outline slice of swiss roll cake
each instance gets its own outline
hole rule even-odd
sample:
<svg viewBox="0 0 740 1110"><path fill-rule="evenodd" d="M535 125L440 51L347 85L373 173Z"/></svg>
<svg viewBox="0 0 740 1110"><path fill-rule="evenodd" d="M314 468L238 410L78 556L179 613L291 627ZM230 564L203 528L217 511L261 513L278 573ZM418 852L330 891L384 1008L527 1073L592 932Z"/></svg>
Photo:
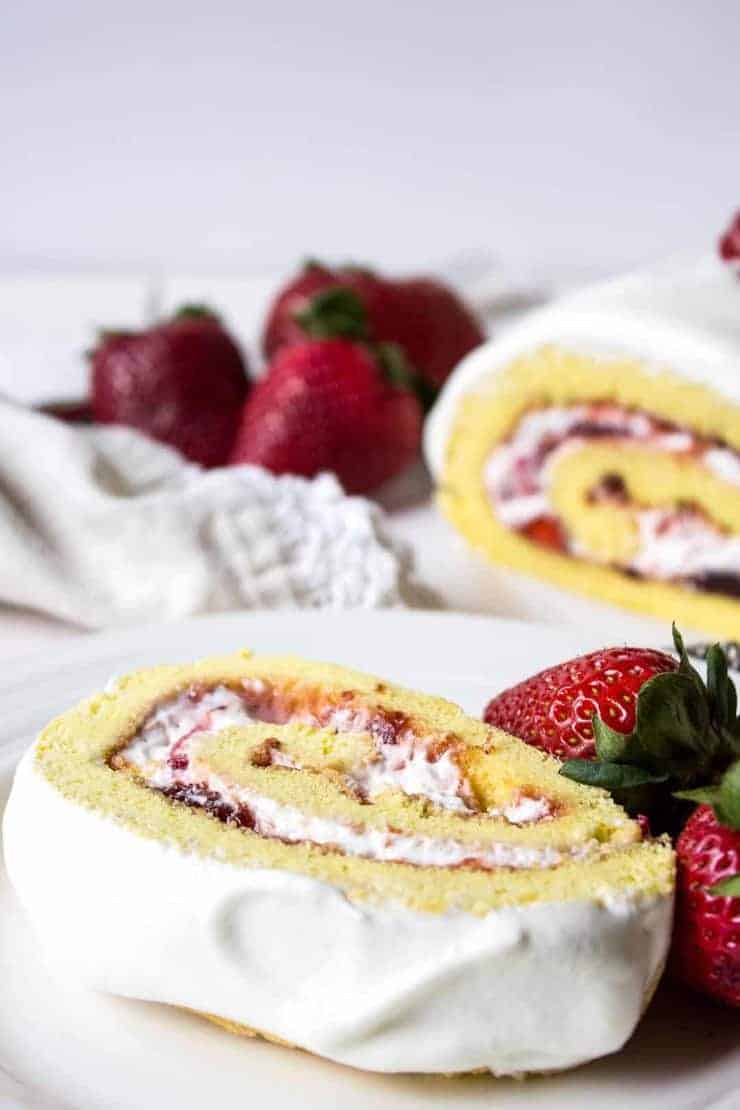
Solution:
<svg viewBox="0 0 740 1110"><path fill-rule="evenodd" d="M453 374L426 426L426 454L436 478L441 508L469 541L493 560L589 595L719 634L740 635L740 281L731 267L711 260L675 263L579 292L537 312L467 357Z"/></svg>
<svg viewBox="0 0 740 1110"><path fill-rule="evenodd" d="M241 653L188 666L163 666L129 675L50 723L20 764L6 812L4 834L8 874L34 926L55 962L93 989L190 1008L240 1032L257 1032L343 1063L377 1071L519 1073L566 1068L617 1050L631 1034L661 974L670 933L674 854L663 840L648 840L606 793L560 777L556 761L436 697L418 694L343 667Z"/></svg>

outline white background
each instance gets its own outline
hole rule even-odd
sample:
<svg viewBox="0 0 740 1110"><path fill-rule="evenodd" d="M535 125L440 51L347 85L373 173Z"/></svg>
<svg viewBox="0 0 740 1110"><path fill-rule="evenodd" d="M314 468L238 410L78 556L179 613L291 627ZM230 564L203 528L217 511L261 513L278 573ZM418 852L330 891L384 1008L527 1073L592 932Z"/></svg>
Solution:
<svg viewBox="0 0 740 1110"><path fill-rule="evenodd" d="M0 261L1 269L187 267L242 271L284 266L309 252L415 267L447 259L460 250L484 247L517 264L613 269L673 250L708 245L740 199L740 6L736 0L535 2L382 0L135 0L114 4L101 0L21 0L8 5L2 21L2 137Z"/></svg>

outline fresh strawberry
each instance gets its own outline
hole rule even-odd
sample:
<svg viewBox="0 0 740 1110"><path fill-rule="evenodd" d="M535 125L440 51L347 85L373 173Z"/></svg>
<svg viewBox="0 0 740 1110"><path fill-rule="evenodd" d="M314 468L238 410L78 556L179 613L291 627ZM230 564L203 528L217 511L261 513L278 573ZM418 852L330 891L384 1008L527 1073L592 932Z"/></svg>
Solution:
<svg viewBox="0 0 740 1110"><path fill-rule="evenodd" d="M542 516L531 521L521 529L523 535L539 545L549 547L558 552L563 552L567 550L567 545L565 535L561 526L556 517Z"/></svg>
<svg viewBox="0 0 740 1110"><path fill-rule="evenodd" d="M240 428L231 456L231 462L260 464L274 472L312 476L323 470L333 470L349 493L368 492L404 469L417 455L421 435L422 409L416 392L417 380L397 345L368 343L367 306L356 291L333 286L316 293L295 318L303 338L280 350L244 407Z"/></svg>
<svg viewBox="0 0 740 1110"><path fill-rule="evenodd" d="M370 491L405 468L416 456L420 443L422 412L417 396L407 387L395 385L388 378L380 356L366 346L343 338L306 340L285 348L279 353L246 402L230 461L261 465L275 473L312 476L323 470L333 471L350 494Z"/></svg>
<svg viewBox="0 0 740 1110"><path fill-rule="evenodd" d="M688 985L726 1004L740 1008L740 882L735 895L713 892L712 888L722 882L730 883L740 871L740 829L721 824L710 805L700 805L688 820L676 844L677 864L676 914L670 964L673 975Z"/></svg>
<svg viewBox="0 0 740 1110"><path fill-rule="evenodd" d="M372 341L398 343L411 365L424 380L430 392L436 391L462 357L483 340L484 334L476 318L458 296L442 282L429 278L394 281L366 269L351 267L331 268L312 262L279 293L271 308L263 338L263 347L267 357L272 358L283 346L302 340L301 317L312 309L316 295L330 289L349 289L358 295L365 310L368 331L362 335L356 334L354 338L366 338Z"/></svg>
<svg viewBox="0 0 740 1110"><path fill-rule="evenodd" d="M618 732L629 733L635 728L637 696L643 684L658 674L677 671L678 665L671 655L655 650L625 647L603 649L551 667L496 695L488 704L484 713L485 721L506 731L549 753L562 758L593 758L596 754L593 719L596 714Z"/></svg>
<svg viewBox="0 0 740 1110"><path fill-rule="evenodd" d="M558 756L577 747L586 758L570 758L562 764L561 773L578 782L607 789L639 819L644 837L655 831L675 831L686 821L677 841L677 905L670 964L676 977L718 1001L740 1007L740 719L737 715L737 691L728 674L727 657L718 644L706 650L707 685L691 665L681 637L674 626L674 642L680 663L663 653L632 648L598 651L550 669L493 699L486 710L485 719ZM698 808L685 821L685 805L699 802Z"/></svg>
<svg viewBox="0 0 740 1110"><path fill-rule="evenodd" d="M463 357L482 342L485 337L479 322L470 310L451 288L434 278L417 278L398 282L396 288L398 306L393 320L383 327L383 321L373 321L371 325L377 338L397 342L405 352L412 366L416 367L433 389L439 389L451 372Z"/></svg>
<svg viewBox="0 0 740 1110"><path fill-rule="evenodd" d="M171 318L140 332L104 332L91 355L92 370L91 395L94 418L99 422L130 425L180 450L187 458L208 467L224 464L230 453L248 386L245 363L239 348L213 313L198 307L187 307Z"/></svg>
<svg viewBox="0 0 740 1110"><path fill-rule="evenodd" d="M721 259L726 262L736 263L740 261L740 211L738 211L720 238L718 248Z"/></svg>

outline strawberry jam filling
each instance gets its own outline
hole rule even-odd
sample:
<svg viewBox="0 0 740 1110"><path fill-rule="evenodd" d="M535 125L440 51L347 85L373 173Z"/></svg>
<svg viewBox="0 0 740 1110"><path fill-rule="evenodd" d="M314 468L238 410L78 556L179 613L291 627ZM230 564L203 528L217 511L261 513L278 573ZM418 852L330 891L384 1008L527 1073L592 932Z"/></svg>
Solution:
<svg viewBox="0 0 740 1110"><path fill-rule="evenodd" d="M561 454L594 439L607 439L619 445L636 444L700 462L707 470L727 482L740 487L740 455L728 447L697 436L691 432L644 413L611 404L586 404L530 411L521 420L512 435L492 452L485 467L484 482L495 513L503 525L542 546L579 558L589 557L569 535L565 524L558 517L550 502L550 482L553 468ZM740 596L740 537L721 530L698 506L682 505L664 509L630 506L629 496L620 475L607 475L589 495L589 502L608 501L634 509L638 530L638 549L630 561L616 566L632 576L678 583L709 592Z"/></svg>
<svg viewBox="0 0 740 1110"><path fill-rule="evenodd" d="M371 859L439 867L471 867L476 869L550 867L560 863L565 853L557 849L500 842L472 843L449 837L429 837L392 828L306 813L253 787L233 784L209 770L199 755L203 739L224 729L261 721L274 724L303 723L344 733L365 733L372 739L373 752L343 774L343 789L358 802L369 805L385 790L395 790L461 816L484 816L521 827L554 817L555 806L546 798L520 790L505 807L482 811L460 764L461 744L456 738L424 735L406 715L363 704L351 690L336 696L309 690L285 692L263 680L247 680L238 688L222 685L209 688L194 686L157 706L129 742L112 757L111 766L128 771L175 802L203 809L222 822L286 843L308 843L334 852ZM277 767L289 772L304 769L273 737L251 755L252 767ZM593 850L591 841L566 853L575 856Z"/></svg>

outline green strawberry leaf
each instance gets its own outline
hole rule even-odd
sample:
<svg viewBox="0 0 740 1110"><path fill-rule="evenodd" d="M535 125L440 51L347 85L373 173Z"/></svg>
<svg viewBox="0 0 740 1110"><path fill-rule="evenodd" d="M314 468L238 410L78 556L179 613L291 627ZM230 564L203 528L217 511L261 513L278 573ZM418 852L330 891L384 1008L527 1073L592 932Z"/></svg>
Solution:
<svg viewBox="0 0 740 1110"><path fill-rule="evenodd" d="M697 755L703 759L717 742L716 734L710 733L709 705L702 685L701 692L690 674L679 672L663 672L648 680L640 690L637 705L636 734L642 749L653 764L678 771L697 762Z"/></svg>
<svg viewBox="0 0 740 1110"><path fill-rule="evenodd" d="M737 714L737 691L728 674L727 658L719 644L713 644L708 650L706 658L707 672L707 687L713 719L721 728L734 725Z"/></svg>
<svg viewBox="0 0 740 1110"><path fill-rule="evenodd" d="M416 375L409 363L400 345L392 342L383 342L376 345L377 358L383 369L386 379L397 388L412 390L416 387Z"/></svg>
<svg viewBox="0 0 740 1110"><path fill-rule="evenodd" d="M173 315L173 319L209 319L220 323L220 318L218 314L207 305L194 303L182 305Z"/></svg>
<svg viewBox="0 0 740 1110"><path fill-rule="evenodd" d="M565 761L559 769L559 773L581 784L600 787L611 791L618 790L628 790L648 784L665 782L669 777L666 772L652 771L648 769L620 763L583 759L571 759Z"/></svg>
<svg viewBox="0 0 740 1110"><path fill-rule="evenodd" d="M681 634L674 623L672 625L672 636L676 652L679 657L679 673L689 678L695 685L702 698L706 697L706 690L705 685L700 674L691 663Z"/></svg>
<svg viewBox="0 0 740 1110"><path fill-rule="evenodd" d="M719 785L711 785L686 790L674 791L673 796L680 799L696 802L698 804L705 804L713 806L719 797Z"/></svg>
<svg viewBox="0 0 740 1110"><path fill-rule="evenodd" d="M306 306L295 313L294 318L309 338L317 339L340 338L351 340L364 340L368 338L368 324L365 306L361 298L354 290L345 287L337 286L319 291L310 298Z"/></svg>
<svg viewBox="0 0 740 1110"><path fill-rule="evenodd" d="M592 720L597 755L601 761L620 763L627 755L633 735L619 732L613 729L602 720L597 713L594 713Z"/></svg>
<svg viewBox="0 0 740 1110"><path fill-rule="evenodd" d="M719 786L719 795L715 804L715 812L718 819L721 823L733 829L740 829L740 759L728 768L721 780Z"/></svg>
<svg viewBox="0 0 740 1110"><path fill-rule="evenodd" d="M411 366L403 349L399 344L392 342L382 342L375 345L373 349L387 381L395 387L415 393L424 410L428 411L436 397L436 393L425 379Z"/></svg>
<svg viewBox="0 0 740 1110"><path fill-rule="evenodd" d="M740 718L732 726L723 730L722 734L724 741L726 750L730 757L740 757Z"/></svg>
<svg viewBox="0 0 740 1110"><path fill-rule="evenodd" d="M710 893L716 895L723 896L740 897L740 874L737 874L721 881L708 888Z"/></svg>
<svg viewBox="0 0 740 1110"><path fill-rule="evenodd" d="M718 783L687 790L675 792L674 796L678 798L712 806L720 823L734 829L740 829L740 759L727 769Z"/></svg>

